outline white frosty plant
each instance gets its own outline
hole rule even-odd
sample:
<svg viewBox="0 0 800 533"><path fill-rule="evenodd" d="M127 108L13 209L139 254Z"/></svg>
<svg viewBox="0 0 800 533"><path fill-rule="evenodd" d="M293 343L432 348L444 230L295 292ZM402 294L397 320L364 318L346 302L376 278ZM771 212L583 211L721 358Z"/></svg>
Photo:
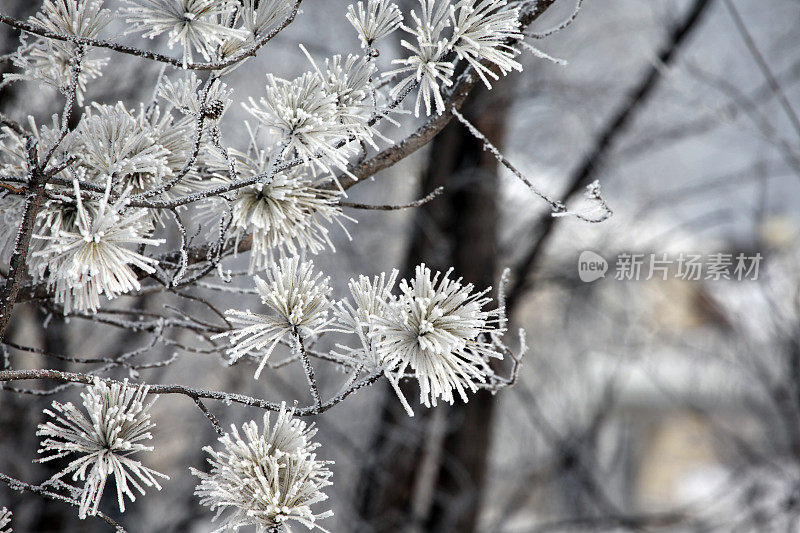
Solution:
<svg viewBox="0 0 800 533"><path fill-rule="evenodd" d="M490 78L496 80L500 77L481 62L486 61L494 65L504 75L513 70L522 71L522 66L514 58L518 52L513 48L505 44L506 40L520 38L519 25L519 8L517 4L508 7L506 0L461 0L450 10L453 27L453 48L459 58L465 59L472 65L487 87L491 88Z"/></svg>
<svg viewBox="0 0 800 533"><path fill-rule="evenodd" d="M353 333L358 336L361 346L355 349L339 346L345 351L344 358L353 365L364 365L368 370L383 369L382 357L377 348L374 318L383 315L388 302L392 299L392 291L398 274L398 270L393 270L388 276L384 273L371 279L363 275L349 281L348 287L352 298L352 302L345 300L338 302L335 311L338 325L345 331Z"/></svg>
<svg viewBox="0 0 800 533"><path fill-rule="evenodd" d="M42 257L49 272L49 284L55 287L56 301L63 303L65 313L73 309L97 311L100 305L99 296L104 293L110 299L141 287L133 267L148 273L153 273L156 261L128 248L133 245L158 245L165 241L146 237L152 230L148 211L143 209L126 209L127 191L120 196L115 203L109 204L110 188L110 179L103 197L95 209L88 210L81 198L80 187L76 178L74 185L77 214L76 221L77 231L60 231L55 235L38 237L50 241L42 251L34 253L34 257Z"/></svg>
<svg viewBox="0 0 800 533"><path fill-rule="evenodd" d="M90 177L102 183L113 176L113 184L115 189L123 190L129 186L135 194L159 185L165 176L172 174L167 160L170 152L158 142L154 131L140 117L139 121L121 102L113 106L96 104L87 109L76 132L75 141L76 145L75 150Z"/></svg>
<svg viewBox="0 0 800 533"><path fill-rule="evenodd" d="M498 75L480 62L485 61L493 65L503 74L516 70L521 70L521 66L514 58L518 51L505 42L509 39L520 39L518 4L508 5L505 0L462 0L453 6L447 0L420 0L420 14L411 11L414 27L402 25L403 29L415 39L415 43L401 39L401 45L412 53L409 57L392 60L401 66L392 71L384 73L384 76L404 75L389 94L393 98L397 98L416 84L420 84L414 114L419 115L420 102L424 100L426 113L430 115L435 104L435 113L442 114L445 109L441 87L451 87L455 66L449 55L453 53L473 66L487 87L492 88L488 78L498 79Z"/></svg>
<svg viewBox="0 0 800 533"><path fill-rule="evenodd" d="M380 337L377 332L376 318L384 315L388 304L393 299L392 292L398 273L395 269L387 276L384 272L372 279L362 275L357 280L351 279L348 285L352 299L352 303L346 300L339 301L335 310L338 326L345 332L356 334L361 344L357 349L342 345L336 345L343 352L336 355L355 368L362 368L370 372L382 372L391 384L408 415L413 417L413 411L399 388L399 380L395 373L400 361L387 361L379 346Z"/></svg>
<svg viewBox="0 0 800 533"><path fill-rule="evenodd" d="M29 45L24 42L12 58L13 63L23 72L6 74L4 78L10 80L30 80L45 84L64 91L69 84L74 65L75 45L68 41L58 41L43 39L37 39ZM46 0L37 14L29 18L29 22L36 28L72 37L87 38L97 38L100 32L112 19L111 12L101 8L102 2L94 0ZM100 77L102 67L108 63L108 58L83 58L77 78L78 83L76 95L77 102L81 106L88 81Z"/></svg>
<svg viewBox="0 0 800 533"><path fill-rule="evenodd" d="M332 516L332 511L314 512L310 507L327 499L322 489L331 485L332 472L328 469L329 461L317 460L314 452L320 444L311 441L317 430L293 416L294 410L287 410L283 403L274 424L270 426L270 414L264 414L262 433L254 420L243 424L241 436L235 425L219 439L222 449L216 450L209 446L203 449L209 454L210 474L191 468L192 473L201 479L194 493L200 497L202 504L217 512L214 520L225 514L222 525L214 532L237 531L242 527L255 526L259 533L273 531L290 521L295 521L311 529L317 528L325 531L316 521Z"/></svg>
<svg viewBox="0 0 800 533"><path fill-rule="evenodd" d="M212 59L215 47L224 44L227 39L246 40L247 34L244 30L231 28L225 23L236 6L236 2L225 0L125 0L132 6L125 9L128 15L127 22L133 25L132 31L143 31L145 37L152 38L167 32L169 38L168 43L170 48L179 42L183 49L182 61L184 68L193 61L193 50L199 52L207 61Z"/></svg>
<svg viewBox="0 0 800 533"><path fill-rule="evenodd" d="M114 476L120 512L125 512L124 496L135 502L134 488L141 494L146 494L143 486L161 488L156 478L170 478L146 466L130 455L154 449L141 442L152 439L150 430L156 425L150 421L150 410L156 398L144 404L149 387L145 385L129 386L127 380L123 383L108 383L96 378L94 384L89 386L81 395L88 418L70 402L63 404L56 401L52 402L52 410L46 409L45 413L54 420L39 425L36 435L44 437L39 452L46 455L36 461L44 462L65 457L74 457L67 467L53 477L59 479L70 474L73 481L84 481L79 498L80 502L79 513L80 518L96 514L109 476Z"/></svg>
<svg viewBox="0 0 800 533"><path fill-rule="evenodd" d="M293 255L306 251L316 254L326 247L335 250L329 235L329 226L335 221L347 233L342 223L343 219L355 222L353 218L344 215L338 201L340 196L336 191L320 187L320 180L312 177L299 167L277 174L272 178L237 190L229 199L232 217L231 224L237 248L243 238L250 237L252 241L249 272L261 271L278 256L282 257L287 253ZM259 147L253 132L248 151L229 150L228 156L234 163L237 171L255 175L267 173L271 164L269 152ZM218 205L210 203L205 215L210 221L218 217ZM232 182L228 176L220 179L227 184ZM217 163L223 169L225 160Z"/></svg>
<svg viewBox="0 0 800 533"><path fill-rule="evenodd" d="M374 336L381 364L399 378L410 370L420 386L420 402L428 407L437 405L437 397L453 404L455 391L464 402L468 401L466 390L475 391L493 375L488 361L493 358L502 359L502 355L491 342L487 335L503 332L505 325L501 310L483 310L492 299L485 296L489 289L473 293L474 286L449 278L450 272L433 274L429 268L423 264L417 267L412 281L402 280L399 285L401 295L391 299L374 318Z"/></svg>
<svg viewBox="0 0 800 533"><path fill-rule="evenodd" d="M11 524L10 526L12 514L10 510L5 507L0 508L0 533L12 533Z"/></svg>
<svg viewBox="0 0 800 533"><path fill-rule="evenodd" d="M441 85L451 86L454 69L452 62L445 59L449 43L443 35L445 29L449 26L448 13L449 3L445 1L429 0L420 0L421 18L413 10L410 15L416 24L413 28L403 25L403 29L414 36L416 44L403 39L400 44L411 52L410 57L392 60L392 64L398 64L403 66L384 74L384 76L404 75L390 93L390 97L397 99L404 92L418 83L419 89L414 112L419 117L420 102L424 100L426 113L430 116L432 109L431 100L435 103L436 112L440 114L444 111L444 103L441 93Z"/></svg>
<svg viewBox="0 0 800 533"><path fill-rule="evenodd" d="M157 94L182 112L196 117L202 114L215 120L220 120L231 102L232 90L224 83L216 79L207 86L203 85L201 80L193 71L184 77L175 81L168 79L163 80L158 89ZM205 99L205 106L202 100L203 95Z"/></svg>
<svg viewBox="0 0 800 533"><path fill-rule="evenodd" d="M242 4L242 11L244 19L244 26L248 33L251 39L257 39L262 37L267 34L267 31L288 17L292 11L294 2L291 0L244 0Z"/></svg>
<svg viewBox="0 0 800 533"><path fill-rule="evenodd" d="M335 249L328 235L329 231L326 225L344 216L337 202L337 195L330 191L314 187L313 179L296 172L288 172L277 176L267 183L258 183L239 191L232 207L232 225L236 230L237 240L250 233L253 242L251 254L250 271L261 270L272 261L274 250L296 254L303 249L316 254L327 245L331 249Z"/></svg>
<svg viewBox="0 0 800 533"><path fill-rule="evenodd" d="M328 284L328 278L321 279L322 273L313 273L313 262L300 262L298 257L280 259L266 270L266 281L257 276L253 279L263 302L270 314L254 313L250 311L227 310L226 316L235 329L216 335L211 338L229 337L231 345L227 352L232 362L248 354L259 356L261 360L255 374L256 380L264 368L269 357L278 343L287 336L292 343L298 342L298 337L305 338L322 332L329 323L328 315L333 303L329 298L331 290Z"/></svg>
<svg viewBox="0 0 800 533"><path fill-rule="evenodd" d="M359 1L354 8L352 4L348 6L347 19L354 27L361 42L361 46L366 50L371 51L375 42L393 32L400 27L403 19L400 9L392 0L367 0L365 8L364 2Z"/></svg>
<svg viewBox="0 0 800 533"><path fill-rule="evenodd" d="M0 271L5 278L0 314L0 339L17 304L39 307L52 318L54 310L98 324L151 335L153 344L118 359L61 357L77 364L105 364L85 373L59 372L47 375L91 385L82 394L84 410L54 401L37 433L42 439L40 461L69 460L67 467L42 486L78 501L80 518L96 514L107 482L113 475L120 509L163 476L138 460L152 429L146 387L102 381L96 376L123 364L133 372L166 366L176 358L132 364L126 358L146 352L158 359L164 345L202 354L193 342L183 342L183 332L218 341L232 364L247 356L257 359L257 380L278 344L286 344L303 365L314 404L302 414L319 414L386 376L410 416L414 412L398 386L403 379L418 381L422 405L452 402L483 386L496 390L515 381L493 375L489 361L511 353L500 341L506 325L502 307L489 311L487 293L423 266L393 294L398 272L350 280L351 299L335 302L329 280L303 258L333 248L332 224L336 221L345 233L343 208L389 210L422 205L436 195L402 206L344 202L345 192L429 142L437 128L424 127L404 138L391 138L387 124L413 104L415 115L451 112L507 167L500 153L448 103L454 88L470 90L469 75L487 84L521 67L516 58L522 39L519 10L534 7L516 0L419 0L405 20L397 0L357 0L343 13L361 44L359 54L330 42L331 55L319 60L300 45L311 66L267 73L265 87L240 104L256 120L227 126L236 116L228 74L254 56L296 18L302 0L121 0L122 8L114 15L98 0L43 0L40 10L25 22L3 15L1 22L23 35L0 85L38 83L59 90L64 107L31 92L31 102L63 109L45 124L36 110L22 123L0 114ZM220 531L252 526L273 533L293 521L312 529L332 513L311 511L331 481L327 463L315 459L314 431L281 405L274 425L265 417L263 432L252 421L220 438L221 450L209 448L211 473L194 472L201 480L196 492L203 504L225 517ZM118 57L162 65L150 97L135 105L114 98L83 104L89 82L100 76L106 61L92 55L100 48ZM208 289L243 295L253 290L234 286L230 257L250 252L249 270L262 304L259 309L228 309L223 316L202 293ZM338 365L350 374L338 394L323 402L310 357ZM171 391L189 395L221 435L223 429L199 399L212 398L257 405L259 401L234 393L176 387ZM181 47L181 54L134 47L102 32L111 24L120 35L134 32L163 40L154 47ZM152 70L121 63L116 72L135 72L133 81L116 79L103 87L126 87L126 99L135 97ZM310 347L324 333L347 334L353 345L338 344L328 355ZM15 366L22 352L40 353L38 348L21 346L0 359L4 376L21 379ZM376 46L396 30L405 33L397 57L382 58ZM123 295L142 298L143 309L130 309L119 303L101 309L101 296L110 299ZM225 326L198 315L205 308L216 313ZM192 300L207 306L170 305L173 298ZM168 251L152 250L166 241L180 241ZM594 185L590 196L606 207ZM189 71L176 76L172 66Z"/></svg>
<svg viewBox="0 0 800 533"><path fill-rule="evenodd" d="M348 127L338 120L338 110L336 95L328 93L320 76L313 72L308 72L290 81L268 74L265 96L256 102L252 97L244 108L257 119L259 123L281 139L281 157L291 156L298 157L307 163L311 169L317 169L327 173L332 173L334 168L346 168L349 151L336 146L336 142L343 139L348 133Z"/></svg>

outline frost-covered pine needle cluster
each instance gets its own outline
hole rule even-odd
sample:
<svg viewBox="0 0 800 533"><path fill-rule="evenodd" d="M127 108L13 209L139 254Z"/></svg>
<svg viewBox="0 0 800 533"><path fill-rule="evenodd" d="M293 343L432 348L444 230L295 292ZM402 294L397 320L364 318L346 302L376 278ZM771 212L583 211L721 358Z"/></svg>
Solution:
<svg viewBox="0 0 800 533"><path fill-rule="evenodd" d="M121 103L91 103L82 113L77 127L71 130L56 116L50 126L39 127L30 119L31 137L5 126L0 139L0 166L11 178L26 178L32 162L52 168L55 176L63 182L89 183L73 191L61 188L38 216L29 273L53 286L65 311L98 312L102 295L111 298L139 289L132 267L152 275L154 258L137 253L143 243L152 246L161 241L154 235L167 217L163 203L174 209L190 206L219 213L219 198L230 204L232 221L221 230L238 245L246 237L252 239L251 271L263 270L278 255L333 249L329 228L343 218L335 185L351 171L353 158L368 146L375 148L386 138L376 124L400 107L406 94L418 87L414 110L417 115L423 102L426 114L444 112L444 91L452 85L456 61L465 60L485 83L519 67L513 42L519 41L519 4L496 0L421 0L405 23L399 7L390 0L362 0L348 7L346 15L361 42L366 55L340 54L317 61L301 46L311 65L308 71L290 80L268 72L264 89L247 98L245 108L257 122L245 151L220 145L220 122L234 98L220 77L245 60L297 15L297 1L127 0L117 13L104 8L101 0L48 0L28 22L37 29L65 36L64 41L36 35L22 44L13 58L18 71L4 75L5 83L30 80L57 88L81 101L90 80L101 74L102 60L93 59L94 48L69 39L102 39L104 28L116 18L150 39L165 34L168 45L182 47L181 66L194 65L196 52L206 61L226 66L205 81L194 74L161 77L155 94L161 99L131 110ZM4 221L0 257L9 257L15 236L13 221L24 210L21 196L4 189L0 198ZM408 35L401 42L407 56L393 59L396 69L381 72L374 57L381 39L400 29ZM382 79L397 76L393 88L384 91ZM121 201L126 194L142 210ZM240 187L238 182L256 176L260 178ZM37 142L33 162L29 142ZM101 195L110 182L111 194ZM289 170L280 163L294 162Z"/></svg>
<svg viewBox="0 0 800 533"><path fill-rule="evenodd" d="M0 533L12 533L11 525L12 512L5 507L1 507L0 510Z"/></svg>
<svg viewBox="0 0 800 533"><path fill-rule="evenodd" d="M261 270L269 264L275 252L296 254L304 250L316 253L327 247L333 250L334 246L329 237L328 224L345 217L337 203L336 194L328 190L315 187L314 179L293 171L277 176L267 183L257 183L238 192L232 207L232 224L236 229L236 236L238 240L247 235L252 235L253 243L251 253L250 271Z"/></svg>
<svg viewBox="0 0 800 533"><path fill-rule="evenodd" d="M399 29L403 19L400 9L392 0L368 0L365 5L363 1L359 1L355 6L348 6L347 19L354 27L361 42L361 46L366 50L372 50L373 43Z"/></svg>
<svg viewBox="0 0 800 533"><path fill-rule="evenodd" d="M361 345L355 349L339 345L345 352L344 356L355 365L362 365L371 370L384 369L383 357L378 348L376 328L374 318L383 315L388 304L392 297L392 291L398 274L398 270L393 270L388 277L385 273L375 277L371 280L366 276L359 276L358 280L351 279L348 286L352 298L352 302L346 299L338 302L335 312L338 324L343 330L357 335Z"/></svg>
<svg viewBox="0 0 800 533"><path fill-rule="evenodd" d="M250 273L263 270L276 258L308 251L315 254L326 248L335 250L330 234L329 227L334 221L347 233L342 221L356 221L342 212L337 192L324 187L320 180L313 177L303 170L295 168L276 175L271 178L237 190L228 200L231 210L231 225L237 245L243 238L251 237ZM228 156L238 170L255 175L268 173L271 163L268 152L260 148L254 134L247 151L229 150ZM210 220L218 215L218 205L210 204L204 215ZM228 185L231 180L223 175L219 180ZM221 169L224 162L219 154L215 153Z"/></svg>
<svg viewBox="0 0 800 533"><path fill-rule="evenodd" d="M331 290L328 284L329 278L322 279L322 274L313 272L313 262L300 262L298 257L280 259L279 263L272 263L267 272L266 281L256 275L254 281L262 302L266 306L267 314L229 309L226 314L234 328L213 338L228 337L231 345L227 352L233 362L247 354L259 355L260 362L255 374L256 380L263 370L270 355L281 340L286 339L294 343L300 337L307 338L321 333L329 323L329 311L333 304L329 297Z"/></svg>
<svg viewBox="0 0 800 533"><path fill-rule="evenodd" d="M168 34L168 45L172 47L179 42L183 49L183 66L187 65L194 60L193 51L199 52L206 61L211 59L216 47L224 44L228 39L245 40L247 35L243 30L230 28L225 23L239 3L229 0L125 0L130 6L124 11L127 15L126 22L132 24L132 31L141 31L145 37L152 38L162 34Z"/></svg>
<svg viewBox="0 0 800 533"><path fill-rule="evenodd" d="M131 248L138 245L159 245L164 241L145 237L152 231L147 210L124 210L129 190L125 191L114 204L109 205L110 183L96 208L88 210L82 201L78 181L74 180L76 204L75 230L60 230L55 235L38 237L51 241L51 245L33 255L43 259L42 267L49 272L48 284L55 286L55 301L64 304L65 310L76 308L97 310L100 304L99 297L103 293L110 299L141 287L133 267L152 274L156 262L151 258L142 255Z"/></svg>
<svg viewBox="0 0 800 533"><path fill-rule="evenodd" d="M357 335L361 345L356 348L340 347L342 357L356 365L383 372L393 386L406 411L413 416L413 411L397 386L404 377L416 378L420 388L420 402L426 406L436 405L438 397L452 404L455 392L464 401L468 400L467 391L473 392L493 376L489 363L492 358L502 359L502 351L491 339L505 331L505 316L502 307L491 311L484 308L492 301L484 295L489 291L475 292L473 285L450 279L450 272L435 274L423 264L417 267L413 279L399 282L400 294L395 297L391 292L398 273L394 270L389 277L383 274L371 280L363 276L349 283L352 301L340 301L336 312L339 325L343 330Z"/></svg>
<svg viewBox="0 0 800 533"><path fill-rule="evenodd" d="M114 477L120 513L125 511L125 495L133 502L136 498L132 488L145 495L145 487L161 488L157 478L170 479L130 456L140 452L152 451L153 447L143 443L153 438L150 430L156 426L150 420L150 410L155 400L145 403L148 390L147 385L129 386L127 382L109 384L97 378L81 395L87 416L70 402L64 404L54 401L51 410L44 411L52 420L39 425L37 435L43 437L39 452L45 455L37 461L45 462L64 457L71 459L67 467L56 475L57 479L69 476L72 482L82 482L83 487L79 488L80 518L96 514L109 476Z"/></svg>
<svg viewBox="0 0 800 533"><path fill-rule="evenodd" d="M461 0L454 5L446 0L420 0L420 14L412 10L413 27L403 23L402 27L414 40L401 39L401 45L411 53L409 57L392 60L400 67L383 75L388 76L401 75L401 79L393 88L390 94L395 99L415 83L420 85L415 107L415 115L419 115L420 102L424 101L426 114L430 115L433 109L440 115L445 110L442 89L451 86L455 68L451 53L469 62L475 69L488 88L492 88L486 75L495 79L499 77L489 69L494 65L503 75L512 70L521 70L521 65L513 58L518 52L505 41L520 38L519 25L519 4L508 5L504 0Z"/></svg>
<svg viewBox="0 0 800 533"><path fill-rule="evenodd" d="M401 294L383 307L383 312L375 317L375 336L384 366L402 375L410 369L420 385L420 401L426 406L437 405L437 397L452 404L455 391L463 401L468 401L466 390L474 391L493 374L488 362L492 358L502 359L502 355L488 339L487 334L503 331L505 325L501 311L484 309L492 300L485 296L488 291L475 292L473 285L449 278L451 271L434 274L423 264L416 267L414 278L409 281L402 280L399 286Z"/></svg>
<svg viewBox="0 0 800 533"><path fill-rule="evenodd" d="M171 387L162 390L189 395L221 435L223 429L201 399L236 401L277 411L274 426L266 415L262 430L252 421L221 436L219 449L208 448L210 473L196 471L200 501L224 518L219 531L251 526L270 533L292 521L312 529L332 512L311 509L327 498L321 490L332 483L328 462L315 459L314 429L293 416L322 413L361 388L385 377L410 416L414 411L398 385L404 380L417 381L422 406L463 399L481 387L498 388L512 382L494 375L489 362L511 353L501 340L506 323L502 304L491 310L486 291L420 264L412 279L397 282L398 272L349 280L349 297L337 301L334 284L305 257L334 249L334 231L348 236L356 220L347 209L388 208L346 201L346 190L374 175L371 164L404 146L398 117L421 114L430 122L447 111L466 121L448 102L464 79L490 83L520 67L520 47L547 56L523 42L519 13L532 5L526 0L417 0L406 18L395 0L359 0L342 11L342 23L351 25L359 44L320 59L301 44L295 52L301 70L261 73L248 94L234 94L225 77L254 57L299 16L301 0L124 0L112 11L100 0L46 0L27 21L2 20L23 33L0 83L35 85L44 95L30 100L58 102L61 112L15 120L0 113L0 277L16 300L0 300L0 339L15 303L36 301L52 320L77 318L152 336L153 345L118 358L81 358L81 364L104 364L84 374L53 371L44 377L89 384L81 395L84 409L54 400L36 434L42 437L40 462L68 459L67 467L39 487L78 504L80 518L97 514L106 485L113 476L119 510L165 476L140 462L141 452L152 451L148 385L114 382L99 376L120 365L136 372L168 365L173 360L137 365L127 359L161 345L205 355L171 333L189 333L233 363L248 356L257 360L257 379L280 344L293 353L282 365L301 361L314 404L295 410L238 394ZM109 53L163 66L140 104L99 97L92 84L109 64ZM340 393L323 402L311 359L323 359L348 373ZM151 296L190 300L215 316L199 317L188 306L158 305L132 311L113 298ZM204 291L258 294L260 307L218 310ZM231 261L246 253L255 289L235 286ZM399 55L386 58L386 37L401 32ZM117 85L137 88L152 70L143 69ZM321 352L317 341L325 334L338 335L329 353ZM249 120L232 126L234 103L242 106ZM473 127L472 131L504 165L506 160ZM127 44L142 37L155 40L151 49ZM5 356L2 371L16 372ZM0 531L11 515L2 509ZM593 186L592 199L607 207Z"/></svg>
<svg viewBox="0 0 800 533"><path fill-rule="evenodd" d="M68 41L37 38L31 43L24 42L12 59L12 63L22 72L6 74L4 79L13 80L28 80L40 82L64 92L68 90L75 62L76 46ZM102 9L102 2L95 0L45 0L40 11L29 19L33 26L65 36L85 38L96 38L113 18L109 9ZM94 58L87 57L82 60L77 78L76 97L78 104L82 104L88 82L102 75L102 69L108 62L108 57Z"/></svg>
<svg viewBox="0 0 800 533"><path fill-rule="evenodd" d="M208 446L203 449L211 456L208 460L212 470L208 473L192 468L192 473L201 479L194 493L200 497L201 503L217 513L214 519L223 518L222 525L214 532L237 531L242 527L255 526L257 531L267 533L292 520L310 529L316 528L325 531L317 522L334 514L331 510L319 512L311 508L328 498L321 490L331 485L332 472L328 469L329 461L318 460L314 452L320 445L312 441L317 429L293 417L294 409L287 410L284 403L276 414L274 425L270 425L270 415L265 413L261 432L255 420L242 425L242 435L234 424L219 440L221 446L218 450Z"/></svg>
<svg viewBox="0 0 800 533"><path fill-rule="evenodd" d="M267 281L255 277L256 288L271 314L260 314L232 309L226 312L234 329L216 336L229 338L231 343L228 353L233 361L249 354L261 358L255 377L259 376L276 346L283 339L309 338L329 329L356 335L360 345L356 348L340 345L338 356L350 366L383 373L394 387L407 412L413 416L413 411L399 390L398 384L401 379L409 377L416 379L420 387L420 402L427 407L435 406L438 398L453 404L456 393L464 402L468 401L467 391L474 392L494 375L488 363L493 359L502 359L502 352L492 339L505 333L504 309L485 309L492 300L486 296L488 289L476 293L473 285L449 278L451 271L435 274L424 264L417 266L414 279L400 281L400 295L391 294L398 271L370 278L363 276L349 283L352 300L330 301L327 280L318 281L322 274L312 275L312 264L285 258L269 271ZM328 309L334 307L335 325L328 318Z"/></svg>

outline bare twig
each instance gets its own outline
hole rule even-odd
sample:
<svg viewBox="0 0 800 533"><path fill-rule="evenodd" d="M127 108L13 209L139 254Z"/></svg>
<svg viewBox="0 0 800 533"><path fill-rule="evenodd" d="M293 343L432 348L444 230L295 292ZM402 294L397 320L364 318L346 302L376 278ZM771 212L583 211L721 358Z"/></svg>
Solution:
<svg viewBox="0 0 800 533"><path fill-rule="evenodd" d="M229 403L236 403L271 411L280 412L281 404L241 394L210 390L199 389L176 384L151 384L149 390L153 394L177 394L193 398L211 399ZM23 380L50 379L73 383L92 384L97 377L93 375L47 369L36 369L34 370L6 370L0 371L0 382ZM355 383L349 388L326 401L316 405L300 408L295 411L295 416L309 416L321 414L338 404L355 392L374 383L383 376L383 373L373 373ZM108 378L100 378L107 382L114 383L122 383Z"/></svg>
<svg viewBox="0 0 800 533"><path fill-rule="evenodd" d="M12 490L25 491L39 495L55 501L59 501L76 507L80 507L80 502L72 498L61 495L50 491L44 488L40 485L33 485L14 478L3 473L0 473L0 480L8 485ZM113 519L104 513L98 511L95 515L116 529L117 533L126 533L125 529Z"/></svg>
<svg viewBox="0 0 800 533"><path fill-rule="evenodd" d="M800 137L800 119L772 71L768 63L760 51L752 36L732 0L724 0L725 5L732 17L738 32L740 33L748 49L771 88L775 94L796 132Z"/></svg>
<svg viewBox="0 0 800 533"><path fill-rule="evenodd" d="M298 12L302 0L295 0L292 10L283 22L268 34L260 38L249 48L225 60L201 63L189 63L184 67L183 61L151 51L136 48L105 40L59 34L23 21L18 20L0 13L0 22L23 31L46 38L72 43L78 45L109 49L119 53L127 54L189 70L219 70L229 67L257 54L258 50L274 38L294 20Z"/></svg>
<svg viewBox="0 0 800 533"><path fill-rule="evenodd" d="M301 362L306 375L315 407L319 409L322 405L320 394L315 378L314 371L307 354L304 342L299 332L295 331L294 336L297 343L297 348L299 352Z"/></svg>
<svg viewBox="0 0 800 533"><path fill-rule="evenodd" d="M213 426L215 430L219 436L223 436L224 432L217 419L208 409L199 397L195 396L192 398L197 406L201 411L209 420Z"/></svg>
<svg viewBox="0 0 800 533"><path fill-rule="evenodd" d="M573 216L583 221L593 223L599 223L609 218L613 213L606 203L599 194L599 185L597 189L597 193L593 195L591 199L596 200L604 212L596 217L591 217L578 213L568 211L564 203L553 199L542 192L503 155L487 138L456 109L452 109L452 113L467 129L475 138L483 143L483 149L490 152L495 158L500 163L510 171L527 186L535 194L547 202L551 208L553 216Z"/></svg>
<svg viewBox="0 0 800 533"><path fill-rule="evenodd" d="M444 191L444 187L439 187L421 199L405 204L398 205L388 204L379 205L355 203L353 202L339 201L339 206L357 209L370 210L383 210L387 211L394 210L399 210L419 207L431 201L438 196Z"/></svg>
<svg viewBox="0 0 800 533"><path fill-rule="evenodd" d="M577 0L576 5L571 15L563 22L551 29L541 32L528 32L526 36L538 39L542 39L561 31L570 25L577 17L581 9L584 0Z"/></svg>
<svg viewBox="0 0 800 533"><path fill-rule="evenodd" d="M646 69L640 79L631 89L600 131L593 146L581 163L570 175L564 197L568 198L591 183L607 155L613 148L616 141L640 108L648 101L661 78L662 66L671 63L694 29L698 27L703 15L711 4L713 0L695 0L684 16L680 23L671 29L669 37L658 53L657 63ZM510 314L523 293L529 289L529 276L542 254L557 220L548 213L537 219L532 227L537 236L533 245L517 264L515 269L516 277L508 291L507 309Z"/></svg>

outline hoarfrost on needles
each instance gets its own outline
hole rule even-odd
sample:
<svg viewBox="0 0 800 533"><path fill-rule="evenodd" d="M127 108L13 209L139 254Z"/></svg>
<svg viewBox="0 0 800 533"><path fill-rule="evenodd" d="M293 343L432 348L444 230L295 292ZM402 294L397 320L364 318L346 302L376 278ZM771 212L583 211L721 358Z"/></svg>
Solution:
<svg viewBox="0 0 800 533"><path fill-rule="evenodd" d="M53 478L58 479L70 475L73 482L84 482L80 494L79 517L96 514L109 476L114 476L120 513L125 511L125 496L135 502L134 488L141 494L145 494L144 487L161 488L156 478L170 479L129 456L154 449L141 442L152 439L150 431L156 425L150 421L150 410L156 399L144 404L149 387L145 385L129 386L127 380L122 383L108 383L96 378L94 384L87 387L81 395L88 418L70 402L64 404L54 401L51 408L44 411L52 420L39 425L37 435L43 437L39 452L45 455L38 462L45 462L64 457L72 458L71 462Z"/></svg>
<svg viewBox="0 0 800 533"><path fill-rule="evenodd" d="M192 473L201 479L195 491L202 504L217 512L214 521L223 516L222 525L214 532L237 531L242 527L256 526L257 531L265 533L292 520L311 529L325 530L316 522L333 515L332 511L316 512L310 508L328 498L321 490L331 485L332 472L328 469L329 461L318 460L314 452L320 445L312 440L317 430L293 416L295 409L287 410L283 403L274 424L270 425L270 413L264 415L262 432L255 421L244 423L241 435L235 425L218 440L222 447L216 450L210 446L202 448L211 456L208 460L212 470L208 473L192 468Z"/></svg>

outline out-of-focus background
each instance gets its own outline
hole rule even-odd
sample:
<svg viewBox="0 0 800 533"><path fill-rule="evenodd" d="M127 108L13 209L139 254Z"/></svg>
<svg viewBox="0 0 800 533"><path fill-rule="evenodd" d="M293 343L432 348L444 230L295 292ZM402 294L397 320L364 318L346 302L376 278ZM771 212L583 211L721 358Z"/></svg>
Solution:
<svg viewBox="0 0 800 533"><path fill-rule="evenodd" d="M800 203L800 3L796 0L586 0L576 20L562 31L533 43L542 50L569 63L563 66L523 53L525 70L471 96L464 112L542 192L583 210L582 189L597 178L615 215L599 225L549 214L549 207L494 161L462 127L453 123L427 148L351 190L353 201L384 203L407 201L443 184L447 193L419 210L397 212L350 212L359 222L346 224L354 239L333 228L336 252L314 257L341 297L351 276L398 268L405 275L419 262L454 271L478 286L495 286L503 268L512 268L508 302L512 332L525 327L530 348L517 385L496 395L477 393L467 405L441 406L406 417L387 384L378 383L316 419L321 457L334 460L334 486L327 490L336 516L322 524L332 532L800 531L800 323L798 317ZM156 407L156 451L147 462L172 479L136 501L119 520L135 532L211 532L211 514L197 504L188 467L203 467L202 446L215 441L213 429L185 398L162 397ZM261 95L265 72L290 78L310 68L297 45L302 42L316 58L358 51L358 41L345 19L346 0L307 0L297 21L255 59L227 76L237 102ZM251 363L228 367L216 356L185 355L175 365L147 373L147 381L176 382L251 394L273 400L308 401L301 368L270 371L255 382ZM0 470L32 482L45 480L50 471L36 464L35 427L51 398L5 393L0 396ZM33 309L20 309L10 338L69 353L123 352L141 342L134 334L49 321ZM105 531L103 522L77 521L74 509L0 487L0 503L15 510L14 531ZM102 78L90 87L86 99L135 105L149 98L160 68L116 54ZM13 84L0 91L0 110L19 119L33 113L40 121L63 105L54 92ZM720 279L684 280L680 255L700 254L707 270L716 254L730 254L733 264ZM243 148L245 111L235 104L221 125L225 143ZM589 249L608 262L606 276L591 282L580 281L577 258ZM576 7L572 0L558 0L530 31L544 32L567 18ZM222 404L211 406L225 427L261 417L260 413ZM38 1L2 0L0 11L22 18L36 10ZM644 254L639 280L618 279L627 254ZM738 255L761 258L758 272L737 280L734 269ZM320 362L317 369L325 394L334 394L342 376ZM411 116L401 116L402 127L389 126L386 133L397 139L416 126ZM1 27L0 55L16 48L15 33ZM399 42L386 42L379 62L398 56ZM28 366L49 367L60 362L28 356ZM650 275L653 253L667 268ZM77 400L77 389L67 389L56 398ZM164 42L119 38L166 49ZM397 0L406 14L416 2ZM112 493L105 510L116 518ZM221 295L222 307L240 299ZM133 305L161 306L152 299Z"/></svg>

